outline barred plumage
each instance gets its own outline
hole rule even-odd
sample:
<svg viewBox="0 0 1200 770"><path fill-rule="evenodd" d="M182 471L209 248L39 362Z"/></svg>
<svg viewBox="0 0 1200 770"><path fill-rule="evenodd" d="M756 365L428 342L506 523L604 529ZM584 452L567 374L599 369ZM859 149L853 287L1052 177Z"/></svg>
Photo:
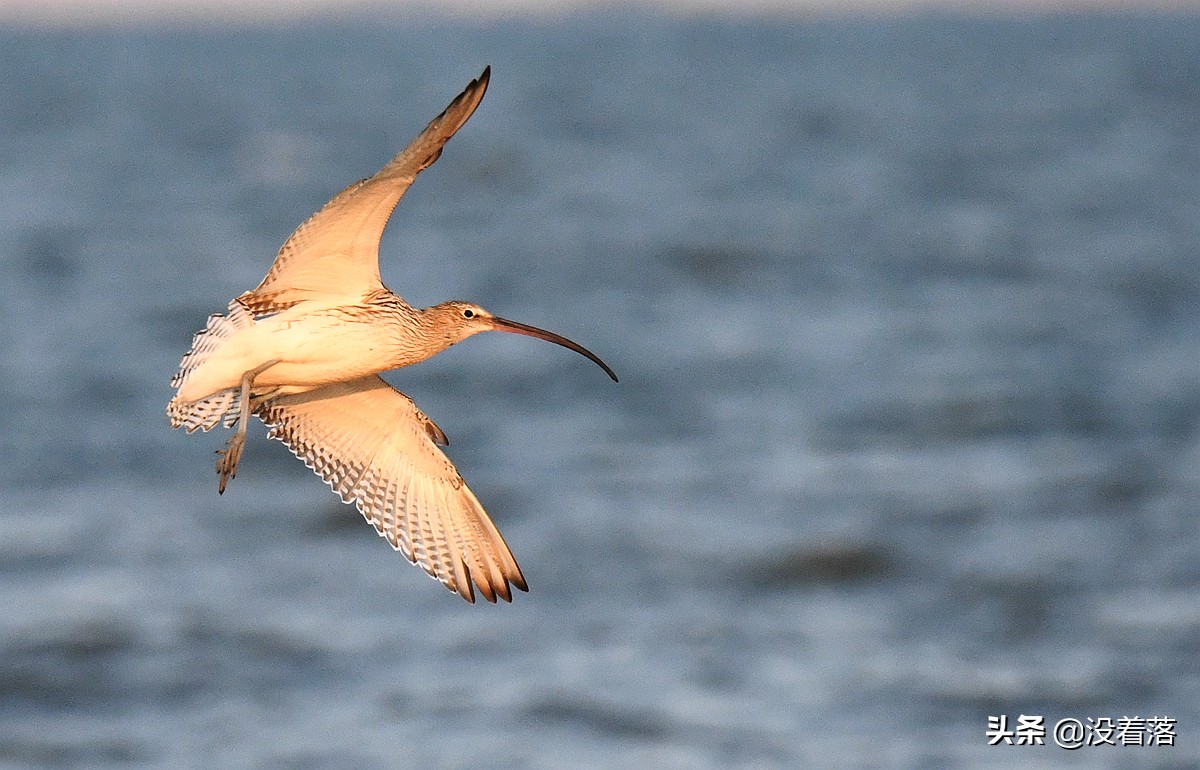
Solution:
<svg viewBox="0 0 1200 770"><path fill-rule="evenodd" d="M473 599L472 582L489 601L512 599L509 583L525 591L526 582L507 545L450 461L434 444L429 420L408 398L375 375L270 400L255 411L269 429L269 436L281 441L326 482L345 503L353 502L377 531L408 559L469 601Z"/></svg>
<svg viewBox="0 0 1200 770"><path fill-rule="evenodd" d="M192 346L184 356L176 373L171 380L172 387L180 388L200 365L238 330L254 325L253 319L244 306L235 300L229 304L227 315L214 314L208 318L205 328L194 335ZM172 428L184 427L188 434L200 429L206 432L220 423L229 428L236 422L240 405L240 394L236 388L228 388L195 402L184 402L174 397L168 404L167 411Z"/></svg>
<svg viewBox="0 0 1200 770"><path fill-rule="evenodd" d="M377 248L389 215L419 172L437 160L446 142L468 120L485 93L490 70L486 69L414 141L373 176L344 189L291 234L260 286L230 302L227 316L214 315L194 340L171 384L178 390L167 407L172 427L207 430L222 422L237 426L217 464L220 492L235 474L252 413L269 426L269 436L283 442L347 503L353 502L380 535L408 559L470 602L476 588L489 602L512 599L512 587L527 591L526 581L502 536L439 446L447 444L446 435L405 396L377 376L379 372L419 362L482 330L525 334L568 347L596 362L615 380L612 370L591 352L560 335L498 317L471 303L448 302L417 311L381 284Z"/></svg>

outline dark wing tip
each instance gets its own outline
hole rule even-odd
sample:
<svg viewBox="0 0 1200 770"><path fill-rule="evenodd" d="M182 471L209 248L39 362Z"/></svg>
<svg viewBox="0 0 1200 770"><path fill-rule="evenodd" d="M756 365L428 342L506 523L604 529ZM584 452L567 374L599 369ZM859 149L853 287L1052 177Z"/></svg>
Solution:
<svg viewBox="0 0 1200 770"><path fill-rule="evenodd" d="M516 588L521 591L528 592L528 587L522 575L518 575L514 577L510 577L505 581L494 586L489 586L490 590L485 592L485 598L491 603L496 604L499 598L508 603L513 602L513 594L510 588Z"/></svg>
<svg viewBox="0 0 1200 770"><path fill-rule="evenodd" d="M390 167L402 160L407 161L416 158L421 160L412 168L408 170L406 163L401 163L400 168L406 168L413 176L433 164L439 158L446 143L470 118L481 102L486 92L490 76L490 66L487 66L479 78L470 81L461 93L453 99L447 107L429 123L420 135L379 174L383 174Z"/></svg>
<svg viewBox="0 0 1200 770"><path fill-rule="evenodd" d="M490 79L491 67L487 64L479 77L469 82L462 92L452 103L445 112L450 112L454 107L463 102L470 101L475 102L468 113L467 118L485 95ZM466 118L461 122L465 123Z"/></svg>
<svg viewBox="0 0 1200 770"><path fill-rule="evenodd" d="M463 118L463 124L468 119L475 109L485 96L490 80L490 65L487 65L479 77L469 83L460 97L466 100L470 100L474 102L465 118Z"/></svg>
<svg viewBox="0 0 1200 770"><path fill-rule="evenodd" d="M487 65L479 77L470 81L463 90L452 102L443 113L443 116L465 101L473 101L477 107L486 92L490 79L490 65ZM470 111L474 112L474 105Z"/></svg>
<svg viewBox="0 0 1200 770"><path fill-rule="evenodd" d="M475 588L478 587L481 594L488 603L497 604L500 599L509 604L513 601L512 587L527 593L529 589L525 579L518 569L517 575L508 575L502 582L493 584L488 578L478 580L469 574L464 586L450 588L469 603L475 604Z"/></svg>

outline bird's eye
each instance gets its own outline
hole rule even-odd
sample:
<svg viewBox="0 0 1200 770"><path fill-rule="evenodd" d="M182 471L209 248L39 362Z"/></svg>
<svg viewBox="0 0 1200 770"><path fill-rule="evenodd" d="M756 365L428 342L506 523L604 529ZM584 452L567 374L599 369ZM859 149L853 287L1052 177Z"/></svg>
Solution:
<svg viewBox="0 0 1200 770"><path fill-rule="evenodd" d="M462 314L464 318L469 319L475 317L475 312L471 309L463 309Z"/></svg>

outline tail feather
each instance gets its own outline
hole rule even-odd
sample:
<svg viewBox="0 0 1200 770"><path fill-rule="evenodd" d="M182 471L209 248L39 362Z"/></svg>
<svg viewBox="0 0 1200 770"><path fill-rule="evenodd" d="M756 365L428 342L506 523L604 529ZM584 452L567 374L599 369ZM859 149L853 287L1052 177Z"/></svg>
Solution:
<svg viewBox="0 0 1200 770"><path fill-rule="evenodd" d="M237 330L253 325L253 316L235 299L229 306L227 315L215 314L209 317L205 328L194 335L191 348L184 356L176 373L171 380L172 387L179 389L194 371ZM181 402L178 397L172 398L167 407L167 412L172 428L184 427L188 434L198 429L206 431L222 423L229 428L236 421L240 404L240 393L238 388L229 388L194 402Z"/></svg>

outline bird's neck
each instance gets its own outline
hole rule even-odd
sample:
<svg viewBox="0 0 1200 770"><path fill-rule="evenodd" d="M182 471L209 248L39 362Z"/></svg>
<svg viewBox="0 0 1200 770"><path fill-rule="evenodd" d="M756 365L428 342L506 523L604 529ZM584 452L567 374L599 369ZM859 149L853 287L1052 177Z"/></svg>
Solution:
<svg viewBox="0 0 1200 770"><path fill-rule="evenodd" d="M448 335L444 324L439 324L435 314L429 313L430 309L416 309L405 306L394 310L395 315L392 322L393 368L411 365L425 360L443 351L458 341Z"/></svg>

